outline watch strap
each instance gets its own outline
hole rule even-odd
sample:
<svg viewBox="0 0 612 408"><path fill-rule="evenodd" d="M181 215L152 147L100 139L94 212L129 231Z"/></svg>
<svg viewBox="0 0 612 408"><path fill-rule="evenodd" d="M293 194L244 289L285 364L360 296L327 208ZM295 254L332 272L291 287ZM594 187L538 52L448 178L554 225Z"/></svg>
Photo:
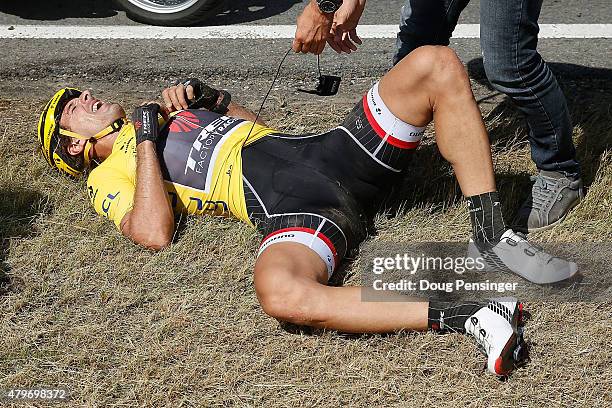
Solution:
<svg viewBox="0 0 612 408"><path fill-rule="evenodd" d="M316 0L319 9L322 13L329 14L335 13L341 6L344 2L341 0Z"/></svg>

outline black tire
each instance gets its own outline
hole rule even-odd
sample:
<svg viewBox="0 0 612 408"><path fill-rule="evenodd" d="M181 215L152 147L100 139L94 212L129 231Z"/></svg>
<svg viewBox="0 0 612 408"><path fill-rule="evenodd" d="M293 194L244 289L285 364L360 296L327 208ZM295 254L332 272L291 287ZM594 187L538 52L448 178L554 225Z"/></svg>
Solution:
<svg viewBox="0 0 612 408"><path fill-rule="evenodd" d="M187 26L200 23L207 18L214 16L225 2L225 0L198 0L191 6L183 10L176 12L166 13L150 11L138 5L138 1L132 2L129 0L114 0L120 7L126 11L128 17L136 21L152 25L167 26Z"/></svg>

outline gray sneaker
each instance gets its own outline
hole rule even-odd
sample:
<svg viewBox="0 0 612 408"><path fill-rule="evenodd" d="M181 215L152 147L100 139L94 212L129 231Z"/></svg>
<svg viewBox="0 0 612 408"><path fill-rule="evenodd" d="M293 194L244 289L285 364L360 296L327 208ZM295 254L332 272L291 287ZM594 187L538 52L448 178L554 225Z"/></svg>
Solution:
<svg viewBox="0 0 612 408"><path fill-rule="evenodd" d="M563 173L540 170L537 176L530 177L533 182L531 193L519 210L513 222L513 228L518 231L526 233L544 230L551 228L564 220L570 210L577 205L584 196L582 181L580 178L574 180L565 176Z"/></svg>

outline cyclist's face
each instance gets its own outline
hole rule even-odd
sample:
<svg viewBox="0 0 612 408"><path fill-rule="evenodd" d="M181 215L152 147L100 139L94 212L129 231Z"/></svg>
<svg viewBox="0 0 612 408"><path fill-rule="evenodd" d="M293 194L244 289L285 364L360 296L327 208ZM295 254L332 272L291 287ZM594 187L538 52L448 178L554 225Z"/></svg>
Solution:
<svg viewBox="0 0 612 408"><path fill-rule="evenodd" d="M120 105L112 103L103 102L93 97L91 91L85 90L80 96L69 101L64 107L60 121L60 126L71 131L86 137L91 137L105 128L118 119L125 116L125 112Z"/></svg>

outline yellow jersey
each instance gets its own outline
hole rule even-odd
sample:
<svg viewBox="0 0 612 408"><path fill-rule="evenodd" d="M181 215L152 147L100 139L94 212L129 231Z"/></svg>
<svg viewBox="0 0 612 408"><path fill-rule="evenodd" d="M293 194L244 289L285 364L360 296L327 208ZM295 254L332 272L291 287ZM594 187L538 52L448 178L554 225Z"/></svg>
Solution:
<svg viewBox="0 0 612 408"><path fill-rule="evenodd" d="M157 144L157 152L169 199L175 213L233 216L252 225L247 213L242 180L242 148L276 131L270 128L239 119L201 110L185 110L175 113L161 129ZM102 163L90 172L87 182L88 194L97 213L113 221L119 229L122 219L133 207L136 184L136 146L134 126L130 122L121 129L110 154Z"/></svg>

